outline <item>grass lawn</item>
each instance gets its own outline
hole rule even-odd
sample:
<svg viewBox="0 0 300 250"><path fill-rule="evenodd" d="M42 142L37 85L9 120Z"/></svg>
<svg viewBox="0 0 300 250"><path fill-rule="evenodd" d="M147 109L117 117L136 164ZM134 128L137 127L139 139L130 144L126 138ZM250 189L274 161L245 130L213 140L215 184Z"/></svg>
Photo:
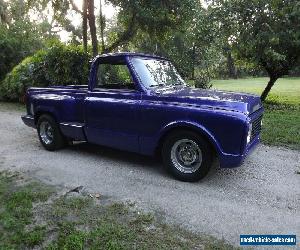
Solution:
<svg viewBox="0 0 300 250"><path fill-rule="evenodd" d="M300 77L291 77L289 78L282 78L277 80L270 93L267 100L286 104L291 105L300 105ZM235 91L239 91L243 92L254 93L260 95L266 86L269 79L265 77L260 78L250 78L240 79L218 80L213 80L211 83L213 84L213 88L224 90Z"/></svg>
<svg viewBox="0 0 300 250"><path fill-rule="evenodd" d="M58 195L57 191L62 191L35 181L29 180L20 175L7 172L0 172L0 249L47 249L51 250L58 249L151 249L234 249L234 247L212 237L200 235L161 222L161 218L157 218L152 214L142 212L136 209L134 204L115 203L104 198L97 198L87 193Z"/></svg>
<svg viewBox="0 0 300 250"><path fill-rule="evenodd" d="M282 146L286 146L291 148L300 149L300 78L292 77L294 78L283 78L278 80L273 87L268 97L265 105L264 124L263 123L262 139L263 143L273 145ZM268 82L268 78L248 78L244 79L214 80L212 82L214 88L222 90L236 91L259 94L259 96Z"/></svg>

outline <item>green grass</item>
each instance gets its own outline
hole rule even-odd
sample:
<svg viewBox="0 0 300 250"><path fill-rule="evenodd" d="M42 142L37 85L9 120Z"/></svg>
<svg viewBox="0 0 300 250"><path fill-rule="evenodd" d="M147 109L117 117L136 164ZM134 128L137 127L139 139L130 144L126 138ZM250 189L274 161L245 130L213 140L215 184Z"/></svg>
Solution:
<svg viewBox="0 0 300 250"><path fill-rule="evenodd" d="M45 236L45 227L37 225L32 225L34 221L33 204L39 202L45 202L52 193L52 189L36 182L32 182L21 186L17 186L17 181L20 181L19 177L6 172L1 172L0 175L0 249L16 249L32 247L41 243Z"/></svg>
<svg viewBox="0 0 300 250"><path fill-rule="evenodd" d="M290 109L286 108L282 109L275 109L271 106L269 104L266 108L263 121L262 140L265 144L280 146L286 146L295 149L300 149L300 107L297 109L290 108Z"/></svg>
<svg viewBox="0 0 300 250"><path fill-rule="evenodd" d="M271 91L267 100L275 100L280 103L291 105L300 105L300 77L293 77L289 78L281 78L276 81ZM213 88L224 90L245 92L250 93L254 93L260 95L266 86L269 79L265 77L260 78L250 78L240 79L218 80L213 80L211 83L213 84Z"/></svg>
<svg viewBox="0 0 300 250"><path fill-rule="evenodd" d="M152 214L139 211L132 204L116 203L110 201L92 198L87 194L57 196L53 188L37 182L28 182L19 176L6 172L0 172L0 249L26 249L39 248L52 250L59 249L153 249L234 249L234 247L222 241L209 236L199 235L175 226L165 224L161 222L161 218L157 218Z"/></svg>
<svg viewBox="0 0 300 250"><path fill-rule="evenodd" d="M284 146L296 149L300 149L300 78L292 77L294 78L284 78L280 79L276 82L269 95L265 104L265 112L263 121L262 140L265 144L280 146ZM222 90L236 91L259 94L259 96L268 82L268 78L248 78L244 79L215 80L212 82L214 88Z"/></svg>

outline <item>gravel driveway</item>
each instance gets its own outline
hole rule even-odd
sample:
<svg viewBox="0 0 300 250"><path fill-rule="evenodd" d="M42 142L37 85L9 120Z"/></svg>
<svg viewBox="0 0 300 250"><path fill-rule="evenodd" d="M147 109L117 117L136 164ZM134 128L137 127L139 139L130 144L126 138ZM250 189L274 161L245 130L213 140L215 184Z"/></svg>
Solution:
<svg viewBox="0 0 300 250"><path fill-rule="evenodd" d="M23 125L20 118L22 112L7 108L0 104L0 170L6 168L24 172L45 182L70 188L82 185L90 192L98 192L102 195L120 201L131 200L144 209L152 211L168 222L175 223L192 230L223 238L233 244L239 245L239 234L295 234L300 238L300 152L286 149L261 145L248 157L243 166L235 169L217 169L201 182L195 183L184 183L173 179L164 172L160 163L152 159L137 155L86 144L77 144L56 152L47 152L39 144L36 131Z"/></svg>

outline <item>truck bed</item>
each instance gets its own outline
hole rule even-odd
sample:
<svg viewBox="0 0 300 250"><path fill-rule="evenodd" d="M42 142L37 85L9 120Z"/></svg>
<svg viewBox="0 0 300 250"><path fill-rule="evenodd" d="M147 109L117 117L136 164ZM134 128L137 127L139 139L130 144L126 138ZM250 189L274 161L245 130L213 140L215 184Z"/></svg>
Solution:
<svg viewBox="0 0 300 250"><path fill-rule="evenodd" d="M28 103L32 103L34 107L34 114L49 112L54 114L55 118L60 121L64 124L76 124L76 126L84 123L84 107L83 102L87 93L88 89L88 85L69 85L67 86L36 87L30 88L28 90ZM26 108L30 109L30 106Z"/></svg>

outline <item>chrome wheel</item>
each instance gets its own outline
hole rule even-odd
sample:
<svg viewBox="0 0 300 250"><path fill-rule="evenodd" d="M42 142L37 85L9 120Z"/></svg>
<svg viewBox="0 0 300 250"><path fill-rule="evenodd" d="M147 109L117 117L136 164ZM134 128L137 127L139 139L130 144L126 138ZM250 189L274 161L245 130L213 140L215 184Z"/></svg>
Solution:
<svg viewBox="0 0 300 250"><path fill-rule="evenodd" d="M176 141L172 147L171 152L171 160L174 165L176 169L183 173L193 173L197 171L200 167L202 163L202 152L200 148L197 143L192 140L188 139L181 139L177 141Z"/></svg>
<svg viewBox="0 0 300 250"><path fill-rule="evenodd" d="M39 128L39 132L41 139L44 143L48 145L52 143L54 138L53 132L54 132L52 127L50 123L47 121L42 121Z"/></svg>

